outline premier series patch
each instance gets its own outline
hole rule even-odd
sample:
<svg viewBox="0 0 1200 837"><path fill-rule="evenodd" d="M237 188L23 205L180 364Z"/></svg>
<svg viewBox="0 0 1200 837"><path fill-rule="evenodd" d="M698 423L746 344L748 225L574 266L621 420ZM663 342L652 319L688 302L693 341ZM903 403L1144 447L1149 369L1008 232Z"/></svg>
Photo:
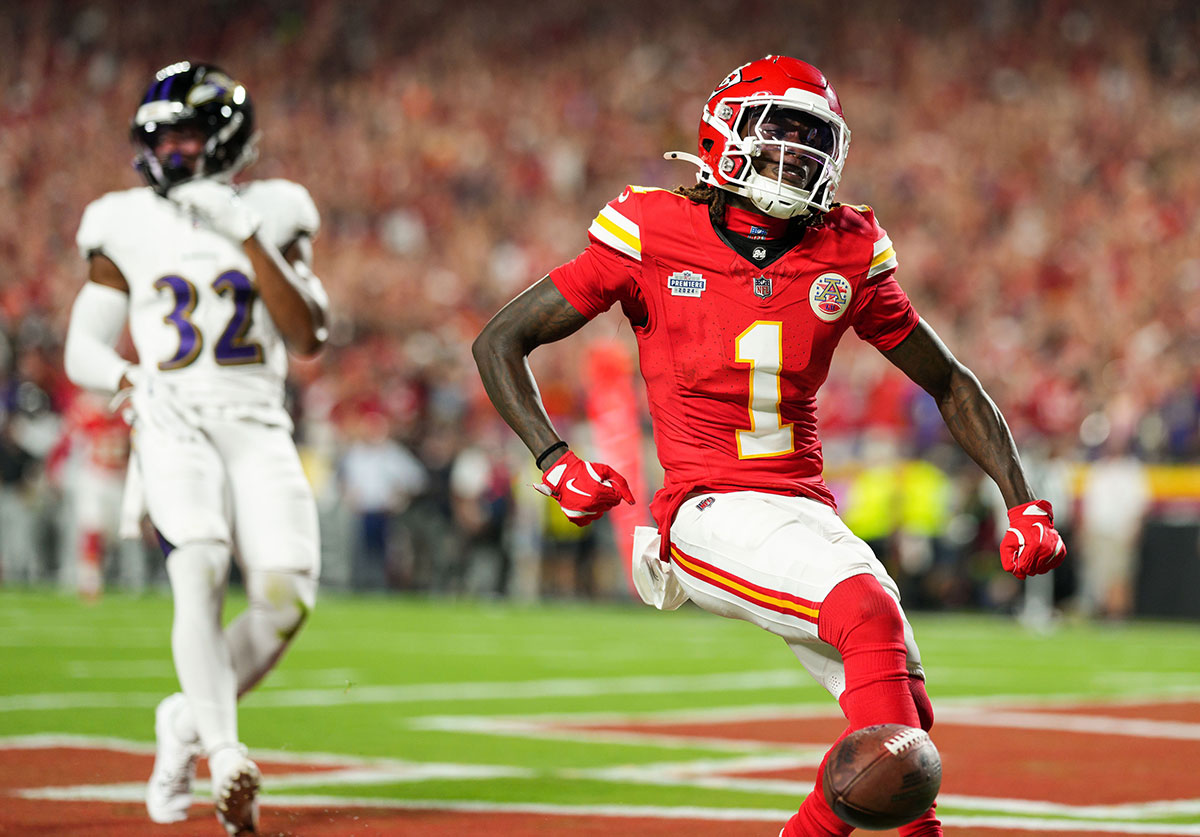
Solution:
<svg viewBox="0 0 1200 837"><path fill-rule="evenodd" d="M844 314L849 305L852 294L852 287L847 279L837 273L827 273L818 277L810 287L810 303L813 311L820 320L827 323L836 321Z"/></svg>
<svg viewBox="0 0 1200 837"><path fill-rule="evenodd" d="M706 281L701 274L686 270L669 275L667 281L672 296L678 296L699 297L706 287Z"/></svg>

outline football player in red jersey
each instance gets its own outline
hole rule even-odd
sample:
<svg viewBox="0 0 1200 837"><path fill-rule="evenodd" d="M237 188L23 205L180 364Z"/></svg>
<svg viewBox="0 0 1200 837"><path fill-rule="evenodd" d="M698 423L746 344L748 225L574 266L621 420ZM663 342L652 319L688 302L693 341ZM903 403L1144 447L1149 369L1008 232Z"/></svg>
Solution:
<svg viewBox="0 0 1200 837"><path fill-rule="evenodd" d="M820 70L794 58L771 55L738 68L720 83L702 111L698 156L673 151L667 156L699 165L698 185L670 191L631 187L602 209L589 230L589 247L507 304L485 327L472 349L492 403L532 452L545 475L539 489L558 500L568 517L583 526L632 496L623 477L605 465L581 461L556 433L541 404L525 358L535 347L564 338L616 303L634 327L665 484L650 505L658 525L657 537L640 539L633 565L643 599L666 609L688 598L710 612L752 622L783 638L807 670L838 700L852 729L895 722L929 730L934 719L918 651L895 584L868 547L842 524L824 480L814 401L838 342L850 327L934 397L953 437L998 485L1011 512L1001 549L1002 566L1019 577L1049 571L1066 555L1048 504L1033 495L1004 418L976 380L917 314L897 282L895 250L870 208L833 202L851 139L837 95ZM781 833L787 837L846 835L852 830L827 807L819 783ZM899 831L907 837L943 833L932 809Z"/></svg>

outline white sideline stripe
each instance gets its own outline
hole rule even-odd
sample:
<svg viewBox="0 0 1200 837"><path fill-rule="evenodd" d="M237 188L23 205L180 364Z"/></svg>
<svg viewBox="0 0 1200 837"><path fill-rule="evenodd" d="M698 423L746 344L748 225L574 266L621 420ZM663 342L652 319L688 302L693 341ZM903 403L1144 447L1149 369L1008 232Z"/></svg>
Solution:
<svg viewBox="0 0 1200 837"><path fill-rule="evenodd" d="M516 813L565 816L597 816L644 819L691 819L711 821L750 821L783 822L795 811L769 809L602 805L569 805L486 802L469 800L385 800L374 798L327 796L301 796L264 793L260 798L260 805L271 808L309 808L449 811L475 813ZM998 829L1004 831L1045 831L1145 835L1174 835L1180 837L1200 836L1200 825L1177 825L1127 822L1097 822L991 816L945 815L940 818L948 826ZM139 802L143 799L144 785L128 785L33 789L19 792L22 798L63 801Z"/></svg>
<svg viewBox="0 0 1200 837"><path fill-rule="evenodd" d="M653 676L614 678L564 678L535 681L450 683L310 689L262 690L249 697L246 706L313 706L502 699L579 696L599 694L646 694L708 691L716 692L758 688L784 688L810 682L806 674L791 669L709 675ZM0 712L65 710L95 708L153 707L163 698L160 692L70 692L66 693L35 693L0 696ZM1184 702L1200 698L1200 693L1189 687L1168 698L1158 694L1135 691L1100 700L1088 695L1033 696L1025 695L1005 695L982 698L946 698L938 700L938 721L954 708L1019 704L1052 706L1083 705L1098 707L1144 702ZM770 705L696 710L672 715L669 711L632 716L580 715L576 717L610 718L651 717L675 718L681 721L722 717L735 719L839 716L836 705L826 704L825 708Z"/></svg>
<svg viewBox="0 0 1200 837"><path fill-rule="evenodd" d="M532 778L539 772L531 769L501 766L442 764L413 765L404 769L384 768L352 768L312 773L274 774L270 776L271 788L294 788L340 786L356 786L401 783L415 783L437 780L482 780L502 778ZM117 783L43 787L16 791L19 796L34 799L129 801L145 799L146 783L142 781ZM205 782L198 782L194 792L200 797L211 797Z"/></svg>
<svg viewBox="0 0 1200 837"><path fill-rule="evenodd" d="M132 679L153 680L174 677L174 669L169 658L150 658L113 660L68 660L63 663L64 676L74 679L87 679L116 680ZM327 684L331 687L344 687L347 681L354 682L362 676L360 671L349 668L320 668L309 669L274 671L264 689L276 689L301 686L308 687Z"/></svg>
<svg viewBox="0 0 1200 837"><path fill-rule="evenodd" d="M1081 818L1113 819L1118 818L1145 819L1200 814L1200 799L1154 801L1142 803L1125 803L1114 805L1077 805L1020 799L1011 799L945 794L938 794L939 805L970 810L1002 811L1015 814L1063 815Z"/></svg>
<svg viewBox="0 0 1200 837"><path fill-rule="evenodd" d="M1018 831L1042 831L1075 832L1090 834L1170 835L1170 837L1192 837L1200 834L1200 825L1184 825L1118 822L1074 822L1063 820L1039 819L996 816L965 816L955 815L943 816L939 814L941 820L946 826L998 829L1005 832Z"/></svg>
<svg viewBox="0 0 1200 837"><path fill-rule="evenodd" d="M735 706L689 709L667 709L631 712L552 712L511 715L500 714L484 716L454 715L417 716L409 721L409 727L421 728L424 723L442 724L444 719L465 719L482 718L499 723L510 721L524 725L542 724L603 725L640 723L662 723L666 724L707 723L719 720L734 722L780 719L784 720L843 717L837 704L827 701L819 703L805 704L740 704ZM936 706L938 722L955 711L962 713L1018 706L1028 709L1048 708L1087 709L1100 714L1105 708L1139 706L1145 704L1174 704L1200 702L1200 690L1175 690L1170 696L1152 692L1133 691L1106 697L1082 694L1040 695L1007 695L939 698Z"/></svg>
<svg viewBox="0 0 1200 837"><path fill-rule="evenodd" d="M679 747L691 742L706 749L723 740L727 748L778 749L766 741L739 741L678 735L656 736L653 732L605 731L578 729L579 724L641 724L657 722L680 723L721 720L731 722L777 718L781 720L839 716L838 712L790 708L752 707L747 709L719 710L715 712L616 716L559 714L512 718L444 715L418 717L409 721L410 728L503 735L524 735L536 737L621 743L629 740L656 741L665 746ZM957 725L1066 732L1175 740L1200 740L1200 723L1131 719L1100 715L1072 715L1014 711L983 710L979 707L949 705L938 709L935 723L940 726Z"/></svg>
<svg viewBox="0 0 1200 837"><path fill-rule="evenodd" d="M527 723L514 719L497 720L483 716L437 716L417 719L408 725L412 729L480 734L549 740L659 747L670 749L699 749L745 753L761 753L765 751L809 751L819 746L822 755L829 745L803 744L773 744L759 740L743 740L727 738L662 734L638 731L594 730L549 726L537 723Z"/></svg>
<svg viewBox="0 0 1200 837"><path fill-rule="evenodd" d="M990 711L985 714L975 710L951 708L936 712L936 724L964 724L975 726L1045 730L1178 740L1200 740L1200 723L1132 719L1098 715L1074 715L1011 711Z"/></svg>
<svg viewBox="0 0 1200 837"><path fill-rule="evenodd" d="M171 660L163 658L125 659L117 661L77 660L69 660L65 662L64 668L66 676L74 679L91 678L118 679L150 679L168 677L174 673Z"/></svg>
<svg viewBox="0 0 1200 837"><path fill-rule="evenodd" d="M291 764L309 767L329 767L329 771L313 774L319 776L329 775L339 767L351 769L402 771L434 766L455 767L461 765L436 763L436 761L405 761L401 759L347 755L342 753L299 753L291 749L270 749L255 747L254 758L276 764ZM39 733L32 735L20 735L0 736L0 749L42 749L58 747L76 749L109 749L115 753L126 753L136 755L155 755L154 743L97 735L67 735L55 733ZM523 770L522 766L513 770Z"/></svg>
<svg viewBox="0 0 1200 837"><path fill-rule="evenodd" d="M640 676L609 678L558 678L529 681L496 681L378 686L352 686L348 688L273 690L257 692L246 701L246 707L319 706L514 699L621 694L664 694L686 692L721 692L747 689L792 687L806 682L808 678L804 672L789 669L704 675ZM163 698L160 693L138 692L70 692L22 694L0 697L0 712L143 706L155 706Z"/></svg>
<svg viewBox="0 0 1200 837"><path fill-rule="evenodd" d="M484 765L428 763L407 765L401 768L388 767L368 768L349 768L331 771L270 775L269 782L272 787L302 788L335 785L356 785L385 784L397 782L412 783L443 779L460 780L481 780L503 778L533 778L540 772L530 768Z"/></svg>

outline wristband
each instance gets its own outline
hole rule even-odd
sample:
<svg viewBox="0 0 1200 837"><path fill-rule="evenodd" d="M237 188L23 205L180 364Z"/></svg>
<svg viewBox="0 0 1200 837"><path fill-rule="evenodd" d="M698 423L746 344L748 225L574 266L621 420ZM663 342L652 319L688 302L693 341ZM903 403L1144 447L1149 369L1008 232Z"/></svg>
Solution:
<svg viewBox="0 0 1200 837"><path fill-rule="evenodd" d="M540 470L542 469L542 461L549 455L560 448L565 448L569 447L568 443L560 440L543 451L540 455L536 457L535 462L536 467Z"/></svg>

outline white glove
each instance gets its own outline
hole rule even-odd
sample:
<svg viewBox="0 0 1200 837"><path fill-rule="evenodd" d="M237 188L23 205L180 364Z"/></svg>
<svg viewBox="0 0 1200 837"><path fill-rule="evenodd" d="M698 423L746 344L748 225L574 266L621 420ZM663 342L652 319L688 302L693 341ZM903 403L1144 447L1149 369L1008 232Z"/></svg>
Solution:
<svg viewBox="0 0 1200 837"><path fill-rule="evenodd" d="M213 230L239 244L253 236L261 224L261 219L256 211L243 201L231 186L206 178L200 178L182 183L170 189L166 197L210 226Z"/></svg>
<svg viewBox="0 0 1200 837"><path fill-rule="evenodd" d="M178 441L193 441L199 439L198 418L191 409L178 402L173 392L159 378L146 374L141 368L130 366L124 374L132 386L120 390L110 404L110 410L115 411L125 404L124 416L129 423L140 431L161 434Z"/></svg>

